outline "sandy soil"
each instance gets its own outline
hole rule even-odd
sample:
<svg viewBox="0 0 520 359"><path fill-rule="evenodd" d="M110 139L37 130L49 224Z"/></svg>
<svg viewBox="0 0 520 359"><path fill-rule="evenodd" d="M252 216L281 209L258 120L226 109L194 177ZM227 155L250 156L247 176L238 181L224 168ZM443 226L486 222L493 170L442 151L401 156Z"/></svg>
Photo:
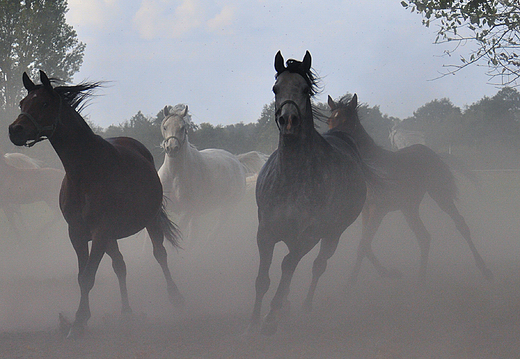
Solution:
<svg viewBox="0 0 520 359"><path fill-rule="evenodd" d="M310 358L353 358L384 359L415 358L520 358L520 252L519 195L499 197L491 183L483 188L464 187L459 206L466 217L478 248L495 276L494 283L486 283L475 267L470 252L451 222L428 200L421 209L426 225L433 235L428 280L424 286L417 285L418 247L400 214L394 212L386 218L373 248L384 263L403 272L405 276L399 280L381 280L368 263L364 264L358 285L350 291L345 290L346 275L351 268L360 234L359 221L347 230L319 285L312 314L299 311L310 279L311 264L318 251L312 251L299 265L293 281L291 295L291 313L281 324L278 332L272 337L244 334L252 307L258 258L255 241L256 215L252 196L248 197L215 239L205 239L203 227L200 237L185 241L183 251L169 250L171 270L187 301L187 308L181 313L175 310L167 300L164 278L151 253L151 246L143 233L119 243L127 263L130 301L135 314L129 318L120 318L119 288L108 257L103 260L91 296L92 317L85 338L78 340L66 340L58 327L58 313L72 318L79 300L79 292L76 281L76 260L63 223L44 229L45 218L25 231L25 240L19 243L12 239L12 232L6 228L0 232L0 358ZM279 277L280 260L287 251L279 245L271 271L272 287L263 303L265 314Z"/></svg>

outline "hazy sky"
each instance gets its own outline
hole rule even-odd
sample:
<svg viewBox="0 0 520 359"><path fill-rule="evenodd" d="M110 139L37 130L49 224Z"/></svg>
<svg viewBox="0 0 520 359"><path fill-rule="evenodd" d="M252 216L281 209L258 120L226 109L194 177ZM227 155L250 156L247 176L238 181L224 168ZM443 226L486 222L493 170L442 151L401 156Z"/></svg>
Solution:
<svg viewBox="0 0 520 359"><path fill-rule="evenodd" d="M443 57L443 46L433 44L436 27L426 28L421 24L421 17L404 9L398 0L335 1L251 0L70 0L67 20L76 30L80 41L86 43L84 62L74 81L111 81L109 86L100 90L84 113L93 122L104 127L128 120L139 111L148 116L155 116L165 105L188 104L195 123L208 122L213 124L248 123L258 120L263 106L274 100L271 90L274 80L273 58L279 49L286 58L302 59L306 49L311 52L315 69L322 78L323 92L317 96L317 101L325 101L328 94L335 98L349 92L358 94L359 100L372 106L379 105L383 113L401 118L411 116L416 109L432 100L447 97L457 106L465 107L485 96L493 96L498 90L488 83L484 67L474 67L450 76L435 80L443 70L442 64L459 64L458 57Z"/></svg>

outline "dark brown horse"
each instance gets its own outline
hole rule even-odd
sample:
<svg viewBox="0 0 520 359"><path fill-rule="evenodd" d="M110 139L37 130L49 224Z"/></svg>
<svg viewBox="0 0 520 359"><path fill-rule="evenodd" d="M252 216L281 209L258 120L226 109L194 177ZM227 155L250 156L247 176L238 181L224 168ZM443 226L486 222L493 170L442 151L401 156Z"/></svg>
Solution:
<svg viewBox="0 0 520 359"><path fill-rule="evenodd" d="M257 237L260 260L256 284L256 297L249 330L256 331L260 326L263 334L274 334L282 311L287 307L290 282L299 261L321 240L320 251L313 264L311 284L304 305L310 311L317 282L326 269L328 259L334 254L341 234L359 215L365 201L366 185L360 158L350 144L335 136L322 136L315 129L311 97L316 91L316 79L311 68L311 55L307 52L302 62L288 59L286 67L280 51L275 58L276 82L273 88L275 96L275 119L280 131L278 149L271 155L258 176L256 190L259 223ZM281 280L271 303L271 308L262 324L260 319L262 300L270 285L269 271L275 244L282 241L287 245L289 252L283 259Z"/></svg>
<svg viewBox="0 0 520 359"><path fill-rule="evenodd" d="M344 98L337 103L329 96L328 103L332 111L328 124L331 131L341 131L353 137L364 160L388 178L384 185L374 191L369 184L367 200L362 213L362 237L358 249L355 266L349 280L350 285L355 283L364 257L368 258L382 277L400 277L400 273L394 270L388 270L381 265L372 250L371 243L385 215L392 211L399 210L404 214L406 221L417 238L420 248L421 257L419 278L422 282L425 278L431 238L419 215L419 206L426 193L437 203L442 210L450 216L455 223L456 227L468 244L478 267L486 279L492 280L492 272L488 269L473 243L468 226L454 204L457 193L455 179L449 168L434 151L423 145L414 145L392 152L379 147L364 129L359 119L357 109L357 94L352 99Z"/></svg>
<svg viewBox="0 0 520 359"><path fill-rule="evenodd" d="M12 142L19 146L31 146L44 139L48 139L62 162L66 173L60 192L60 208L69 226L69 236L77 255L79 268L78 280L81 293L80 304L68 336L81 336L91 315L89 305L89 293L94 284L95 274L105 252L112 258L112 264L119 281L123 313L130 313L126 283L126 266L116 240L134 234L146 227L153 244L153 252L165 275L170 301L181 306L183 300L171 276L167 263L167 254L163 244L164 237L174 245L178 245L179 234L177 228L168 218L163 208L163 190L150 153L139 141L124 137L104 139L94 133L79 113L79 106L94 88L98 87L99 83L85 83L74 86L59 86L54 88L45 73L40 71L41 85L35 85L24 72L22 81L29 94L20 102L21 113L9 127L9 135ZM92 241L90 252L88 241Z"/></svg>

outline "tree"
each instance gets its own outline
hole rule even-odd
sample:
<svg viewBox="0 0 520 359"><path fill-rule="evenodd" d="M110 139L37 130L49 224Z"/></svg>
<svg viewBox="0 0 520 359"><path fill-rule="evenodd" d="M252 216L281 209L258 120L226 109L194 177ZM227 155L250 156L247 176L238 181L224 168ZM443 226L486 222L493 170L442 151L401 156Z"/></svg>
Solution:
<svg viewBox="0 0 520 359"><path fill-rule="evenodd" d="M24 94L21 78L23 71L34 74L40 69L45 71L49 74L64 81L70 81L74 73L78 71L82 63L85 44L78 41L76 31L66 23L65 15L67 11L67 0L0 0L0 112L4 121L10 121L16 115L19 102Z"/></svg>
<svg viewBox="0 0 520 359"><path fill-rule="evenodd" d="M425 136L426 144L433 149L439 151L449 151L458 142L462 132L461 122L462 114L461 109L457 107L447 98L432 100L415 111L412 118L406 119L403 123L413 123L416 129L424 132Z"/></svg>
<svg viewBox="0 0 520 359"><path fill-rule="evenodd" d="M492 79L499 77L502 85L517 85L520 78L520 2L516 0L411 0L400 2L406 8L423 15L423 24L428 27L434 22L439 26L435 43L454 43L458 46L467 43L476 43L476 49L470 51L468 55L461 57L461 64L451 66L447 74L455 72L470 65L486 61L489 69L488 74ZM454 51L446 51L450 53Z"/></svg>

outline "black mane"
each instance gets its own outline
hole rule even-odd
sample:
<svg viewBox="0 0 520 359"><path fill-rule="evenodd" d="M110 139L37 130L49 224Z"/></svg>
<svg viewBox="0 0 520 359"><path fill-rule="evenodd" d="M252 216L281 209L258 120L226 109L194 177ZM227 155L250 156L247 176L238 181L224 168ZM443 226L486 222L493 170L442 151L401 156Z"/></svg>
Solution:
<svg viewBox="0 0 520 359"><path fill-rule="evenodd" d="M61 97L68 105L78 112L81 112L87 105L86 101L94 95L95 89L101 87L103 84L103 82L83 82L76 85L64 86L66 85L60 85L53 88ZM64 82L62 80L54 78L50 79L51 83L56 84L61 84ZM45 86L41 84L37 85L35 89L39 89Z"/></svg>
<svg viewBox="0 0 520 359"><path fill-rule="evenodd" d="M288 71L292 73L296 73L302 76L306 81L310 88L310 96L312 97L321 92L321 88L319 84L320 79L312 68L311 68L306 72L302 65L302 62L294 59L290 59L286 61L286 67L285 71ZM276 78L279 74L278 72Z"/></svg>

